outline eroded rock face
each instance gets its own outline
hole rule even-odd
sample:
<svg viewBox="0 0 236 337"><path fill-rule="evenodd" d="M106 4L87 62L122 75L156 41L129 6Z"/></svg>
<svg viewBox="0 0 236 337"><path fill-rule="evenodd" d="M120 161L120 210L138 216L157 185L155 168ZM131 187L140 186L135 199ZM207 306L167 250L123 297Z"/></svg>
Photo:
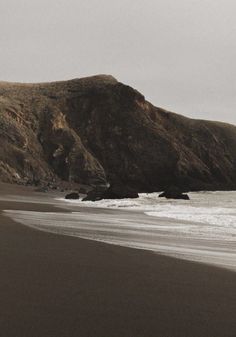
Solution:
<svg viewBox="0 0 236 337"><path fill-rule="evenodd" d="M106 184L128 186L138 192L163 190L170 185L180 186L186 190L215 189L236 189L236 127L228 124L190 119L153 106L137 91L119 82L111 76L101 75L92 77L63 82L40 84L24 84L0 83L0 180L4 181L33 184L48 183L56 184L62 180L74 183L97 186Z"/></svg>

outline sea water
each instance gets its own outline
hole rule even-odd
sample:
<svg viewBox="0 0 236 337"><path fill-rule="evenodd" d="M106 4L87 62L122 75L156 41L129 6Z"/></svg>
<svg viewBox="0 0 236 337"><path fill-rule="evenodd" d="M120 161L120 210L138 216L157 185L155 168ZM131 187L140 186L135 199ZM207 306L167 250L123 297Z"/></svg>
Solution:
<svg viewBox="0 0 236 337"><path fill-rule="evenodd" d="M93 202L88 201L83 203L81 200L66 200L67 202L83 206L115 209L136 210L143 211L146 215L159 218L164 218L173 220L177 220L182 223L182 226L170 226L176 231L195 235L204 236L208 239L220 238L222 240L236 240L236 191L227 192L221 191L219 192L197 192L189 193L190 201L159 198L159 193L147 193L139 194L139 199L104 200Z"/></svg>
<svg viewBox="0 0 236 337"><path fill-rule="evenodd" d="M70 212L54 213L18 211L6 211L9 215L19 222L45 230L66 235L71 235L118 245L150 250L184 259L208 263L236 270L236 192L203 192L189 193L190 200L172 200L158 197L158 193L140 194L139 199L103 200L95 202L76 200L57 199L60 206L67 207Z"/></svg>

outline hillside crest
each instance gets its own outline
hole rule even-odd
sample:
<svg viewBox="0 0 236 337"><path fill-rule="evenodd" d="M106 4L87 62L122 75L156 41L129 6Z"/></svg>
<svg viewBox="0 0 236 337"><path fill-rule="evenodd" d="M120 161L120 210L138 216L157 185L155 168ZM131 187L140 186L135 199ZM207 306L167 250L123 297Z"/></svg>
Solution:
<svg viewBox="0 0 236 337"><path fill-rule="evenodd" d="M91 185L108 184L106 183L125 184L139 191L158 191L174 184L188 190L214 189L236 189L236 127L229 124L191 119L156 107L146 101L144 96L136 90L118 81L112 75L98 75L84 78L58 82L29 84L0 82L0 181L30 184L58 184L62 181Z"/></svg>

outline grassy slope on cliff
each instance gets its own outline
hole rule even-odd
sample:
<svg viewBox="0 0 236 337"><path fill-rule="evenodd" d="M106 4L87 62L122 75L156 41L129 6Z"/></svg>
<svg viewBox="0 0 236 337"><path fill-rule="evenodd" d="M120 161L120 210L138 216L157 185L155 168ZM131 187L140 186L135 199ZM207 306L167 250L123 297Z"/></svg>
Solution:
<svg viewBox="0 0 236 337"><path fill-rule="evenodd" d="M103 184L107 182L121 182L134 187L140 191L160 190L171 184L180 185L187 189L236 189L236 127L228 124L191 119L154 107L137 91L119 82L111 76L101 75L92 77L61 82L34 84L19 84L0 82L0 180L11 182L38 183L62 180L88 184Z"/></svg>

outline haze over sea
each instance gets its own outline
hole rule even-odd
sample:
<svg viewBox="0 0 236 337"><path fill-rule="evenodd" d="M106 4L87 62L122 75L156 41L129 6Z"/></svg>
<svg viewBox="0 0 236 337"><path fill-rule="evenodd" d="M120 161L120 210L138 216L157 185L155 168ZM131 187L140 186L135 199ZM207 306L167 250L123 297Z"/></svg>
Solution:
<svg viewBox="0 0 236 337"><path fill-rule="evenodd" d="M208 263L231 269L236 270L236 191L230 192L199 192L189 193L191 201L175 200L168 200L158 197L158 193L143 194L137 199L109 200L103 200L96 202L83 202L79 200L71 200L57 199L56 202L61 206L68 208L72 212L66 213L57 213L21 211L5 211L14 219L24 224L48 231L100 241L118 245L150 250L179 258Z"/></svg>

